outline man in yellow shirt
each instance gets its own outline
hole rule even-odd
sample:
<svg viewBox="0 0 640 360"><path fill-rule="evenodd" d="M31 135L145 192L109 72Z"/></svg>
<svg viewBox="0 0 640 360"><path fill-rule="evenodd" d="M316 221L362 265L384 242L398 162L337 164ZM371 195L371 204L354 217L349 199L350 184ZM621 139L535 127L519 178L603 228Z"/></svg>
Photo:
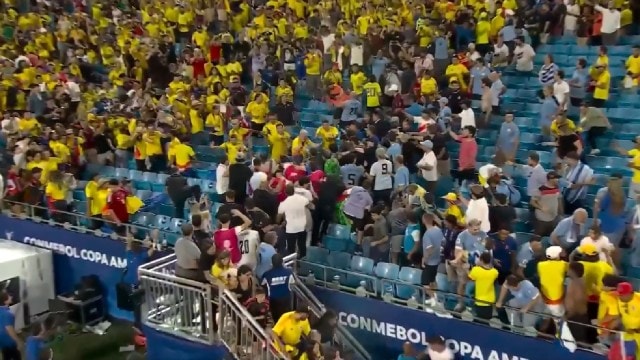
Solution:
<svg viewBox="0 0 640 360"><path fill-rule="evenodd" d="M350 80L352 92L358 95L362 95L363 91L364 91L363 86L367 81L367 77L365 73L361 70L359 64L353 64L351 73Z"/></svg>
<svg viewBox="0 0 640 360"><path fill-rule="evenodd" d="M310 140L308 136L308 131L302 129L299 134L292 142L292 156L302 156L306 155L307 151L308 151L309 147L315 145Z"/></svg>
<svg viewBox="0 0 640 360"><path fill-rule="evenodd" d="M469 273L469 279L475 282L474 296L475 302L475 311L477 318L489 321L493 316L493 308L496 301L496 295L495 282L499 274L492 264L492 255L488 252L484 252L479 257L474 266Z"/></svg>
<svg viewBox="0 0 640 360"><path fill-rule="evenodd" d="M593 98L592 102L592 106L598 108L604 108L605 104L609 97L610 84L611 78L610 72L607 70L606 65L602 64L595 64L593 74L593 79L591 82L591 86L594 86Z"/></svg>
<svg viewBox="0 0 640 360"><path fill-rule="evenodd" d="M462 226L466 223L465 218L463 212L458 204L458 199L456 193L451 192L442 197L446 202L446 209L443 215L444 218L448 215L454 216L456 218L458 225Z"/></svg>
<svg viewBox="0 0 640 360"><path fill-rule="evenodd" d="M306 68L307 84L307 90L312 99L320 99L322 96L321 69L322 65L322 53L317 49L311 49L306 55L304 59L304 64Z"/></svg>
<svg viewBox="0 0 640 360"><path fill-rule="evenodd" d="M382 95L382 90L378 82L376 81L375 76L371 75L368 82L363 85L363 90L365 94L366 98L366 106L368 111L372 111L380 107L380 98Z"/></svg>
<svg viewBox="0 0 640 360"><path fill-rule="evenodd" d="M617 285L617 306L610 308L610 314L618 319L624 330L624 337L625 343L632 343L630 344L625 344L625 348L630 349L635 348L636 354L626 354L629 355L640 355L640 293L634 291L633 286L628 282L623 282Z"/></svg>
<svg viewBox="0 0 640 360"><path fill-rule="evenodd" d="M457 80L460 85L461 91L465 91L467 87L467 84L465 79L469 73L467 67L460 63L458 56L453 56L451 64L447 66L445 73L446 76L450 81L452 77Z"/></svg>
<svg viewBox="0 0 640 360"><path fill-rule="evenodd" d="M298 351L297 346L301 341L303 336L307 336L312 331L308 320L309 314L309 308L301 306L294 311L284 313L277 321L272 330L274 336L276 348L283 350L293 356L297 355Z"/></svg>
<svg viewBox="0 0 640 360"><path fill-rule="evenodd" d="M432 76L430 71L426 70L423 75L420 79L420 89L421 95L425 96L430 97L436 94L438 90L437 82Z"/></svg>
<svg viewBox="0 0 640 360"><path fill-rule="evenodd" d="M142 138L145 143L146 147L146 155L148 156L150 164L151 165L149 171L154 172L162 172L166 167L166 159L163 153L162 145L161 140L161 134L154 125L149 125L145 134L143 134Z"/></svg>
<svg viewBox="0 0 640 360"><path fill-rule="evenodd" d="M238 158L238 154L245 151L245 147L242 142L238 140L238 138L234 135L230 135L228 141L219 146L221 148L226 151L229 162L229 164L235 164Z"/></svg>
<svg viewBox="0 0 640 360"><path fill-rule="evenodd" d="M107 180L99 178L99 175L95 175L87 184L85 188L85 194L87 202L87 216L91 218L91 223L89 224L89 228L94 230L100 228L103 222L99 220L105 207L107 202L108 192L106 188Z"/></svg>
<svg viewBox="0 0 640 360"><path fill-rule="evenodd" d="M546 261L542 261L537 264L537 270L540 281L540 288L544 301L552 315L557 316L561 316L564 314L563 301L565 290L564 282L568 266L568 263L560 259L563 249L559 246L552 246L546 249Z"/></svg>
<svg viewBox="0 0 640 360"><path fill-rule="evenodd" d="M277 162L281 162L282 158L288 154L288 151L291 140L291 135L286 131L282 123L278 122L275 133L271 133L269 136L269 141L271 148L271 158Z"/></svg>
<svg viewBox="0 0 640 360"><path fill-rule="evenodd" d="M338 129L330 124L328 119L322 120L322 125L317 129L316 133L316 137L321 139L323 149L329 150L330 145L335 143L339 133Z"/></svg>
<svg viewBox="0 0 640 360"><path fill-rule="evenodd" d="M632 54L628 58L625 63L626 70L629 72L634 80L633 82L636 86L640 84L640 45L634 45Z"/></svg>
<svg viewBox="0 0 640 360"><path fill-rule="evenodd" d="M615 150L623 156L628 156L630 159L628 166L632 170L633 174L629 188L629 192L628 197L635 200L640 196L640 134L632 141L636 144L633 149L627 150L623 148L616 144L613 145Z"/></svg>
<svg viewBox="0 0 640 360"><path fill-rule="evenodd" d="M168 152L170 163L176 166L183 175L188 176L191 171L191 164L195 157L195 153L192 147L188 143L184 142L180 142L172 147Z"/></svg>
<svg viewBox="0 0 640 360"><path fill-rule="evenodd" d="M251 118L252 129L259 132L262 131L263 127L265 123L265 118L269 111L268 104L265 100L263 95L259 93L256 97L254 101L249 102L245 110L245 111Z"/></svg>

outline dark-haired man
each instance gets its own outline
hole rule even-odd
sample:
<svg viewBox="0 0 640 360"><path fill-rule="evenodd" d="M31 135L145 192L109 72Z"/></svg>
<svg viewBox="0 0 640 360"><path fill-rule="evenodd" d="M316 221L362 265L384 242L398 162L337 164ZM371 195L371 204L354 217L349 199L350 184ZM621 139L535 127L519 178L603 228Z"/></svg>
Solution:
<svg viewBox="0 0 640 360"><path fill-rule="evenodd" d="M24 345L23 341L19 338L15 329L15 317L10 308L14 298L7 292L3 290L0 294L0 347L3 360L21 360L20 350Z"/></svg>

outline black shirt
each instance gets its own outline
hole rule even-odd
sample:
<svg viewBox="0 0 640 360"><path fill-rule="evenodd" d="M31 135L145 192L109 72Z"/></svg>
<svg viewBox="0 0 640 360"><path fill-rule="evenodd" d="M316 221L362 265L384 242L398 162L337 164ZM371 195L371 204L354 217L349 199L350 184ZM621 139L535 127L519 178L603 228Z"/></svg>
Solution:
<svg viewBox="0 0 640 360"><path fill-rule="evenodd" d="M505 206L489 206L489 221L491 225L490 232L491 233L497 232L507 226L507 229L512 230L511 225L516 219L516 214L515 210L512 206L509 205Z"/></svg>
<svg viewBox="0 0 640 360"><path fill-rule="evenodd" d="M240 217L232 215L232 210L237 210L244 213L244 208L242 205L235 203L231 203L227 202L220 206L216 215L217 217L221 214L227 214L231 217L230 226L232 228L237 226L241 226L244 222Z"/></svg>
<svg viewBox="0 0 640 360"><path fill-rule="evenodd" d="M280 104L276 105L275 112L278 120L283 123L283 125L287 126L291 126L295 124L293 116L295 109L294 103L287 102L289 103Z"/></svg>
<svg viewBox="0 0 640 360"><path fill-rule="evenodd" d="M179 174L173 174L166 179L165 185L167 189L168 194L171 199L176 199L182 197L187 198L186 193L186 189L188 186L187 179L183 176Z"/></svg>
<svg viewBox="0 0 640 360"><path fill-rule="evenodd" d="M391 129L391 124L388 120L382 119L381 119L374 123L375 128L376 136L381 140L386 137Z"/></svg>
<svg viewBox="0 0 640 360"><path fill-rule="evenodd" d="M247 187L247 183L251 177L253 173L247 165L243 163L237 163L229 165L229 188L235 191L236 199L237 203L243 203L246 198Z"/></svg>
<svg viewBox="0 0 640 360"><path fill-rule="evenodd" d="M106 134L98 134L94 136L94 140L95 148L98 154L104 154L112 150L109 144L109 140Z"/></svg>
<svg viewBox="0 0 640 360"><path fill-rule="evenodd" d="M438 160L449 160L449 155L446 146L447 142L449 138L448 134L441 134L439 133L431 136L431 140L433 144L433 152L435 153ZM442 152L441 157L439 154Z"/></svg>
<svg viewBox="0 0 640 360"><path fill-rule="evenodd" d="M272 223L275 222L279 204L276 195L267 190L261 189L257 189L253 191L253 197L254 203L256 207L262 210L270 216Z"/></svg>
<svg viewBox="0 0 640 360"><path fill-rule="evenodd" d="M575 134L570 134L568 135L562 135L558 137L557 142L558 140L557 154L559 158L563 159L566 155L568 153L572 151L577 151L577 146L576 148L575 142L581 139Z"/></svg>
<svg viewBox="0 0 640 360"><path fill-rule="evenodd" d="M462 112L461 103L463 99L463 97L459 90L454 90L456 91L449 91L447 96L448 102L448 104L451 110L452 114L458 114Z"/></svg>

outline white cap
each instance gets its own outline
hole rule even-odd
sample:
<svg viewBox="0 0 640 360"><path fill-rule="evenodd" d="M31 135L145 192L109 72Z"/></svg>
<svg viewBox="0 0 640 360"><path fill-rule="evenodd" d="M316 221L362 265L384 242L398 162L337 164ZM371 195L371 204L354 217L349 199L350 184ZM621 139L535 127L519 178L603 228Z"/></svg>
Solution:
<svg viewBox="0 0 640 360"><path fill-rule="evenodd" d="M390 85L388 90L391 91L397 91L399 90L397 84L393 84L391 85Z"/></svg>
<svg viewBox="0 0 640 360"><path fill-rule="evenodd" d="M552 246L548 248L547 248L545 252L548 259L558 259L563 250L562 247L558 246Z"/></svg>

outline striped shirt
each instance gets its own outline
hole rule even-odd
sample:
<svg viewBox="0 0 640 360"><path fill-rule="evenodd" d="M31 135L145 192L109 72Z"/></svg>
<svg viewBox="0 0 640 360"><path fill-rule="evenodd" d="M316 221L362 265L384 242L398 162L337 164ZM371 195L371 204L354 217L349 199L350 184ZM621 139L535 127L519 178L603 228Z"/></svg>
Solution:
<svg viewBox="0 0 640 360"><path fill-rule="evenodd" d="M568 170L565 176L566 186L563 192L564 197L568 203L573 203L586 197L588 186L580 186L574 189L570 188L571 184L586 183L593 178L594 172L589 166L579 161L576 166Z"/></svg>
<svg viewBox="0 0 640 360"><path fill-rule="evenodd" d="M542 84L546 86L552 85L556 71L558 70L558 68L556 64L553 63L549 65L545 65L540 69L539 74L539 79L541 83Z"/></svg>

